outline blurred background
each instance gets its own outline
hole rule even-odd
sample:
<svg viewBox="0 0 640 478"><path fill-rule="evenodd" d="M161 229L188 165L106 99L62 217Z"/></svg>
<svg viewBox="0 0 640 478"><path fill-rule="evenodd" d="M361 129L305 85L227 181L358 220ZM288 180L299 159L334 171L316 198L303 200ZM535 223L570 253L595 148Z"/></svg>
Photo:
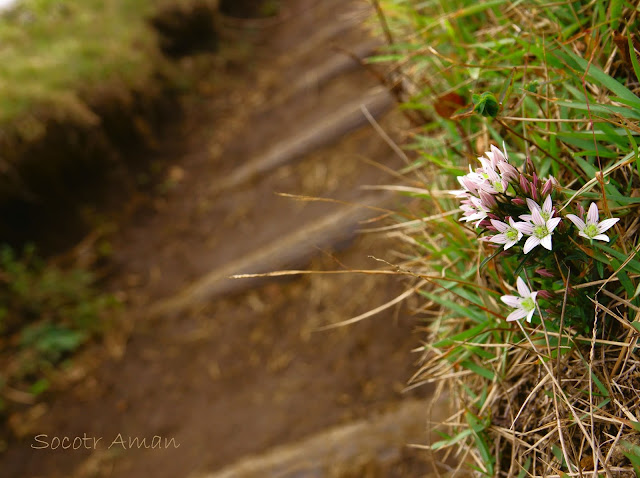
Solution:
<svg viewBox="0 0 640 478"><path fill-rule="evenodd" d="M411 281L389 273L372 274L361 271L393 272L389 265L409 255L394 235L374 232L394 223L394 214L412 217L413 204L374 187L393 183L405 160L390 145L401 142L408 124L382 80L385 73L366 61L383 42L371 2L356 0L68 0L5 0L0 8L0 476L13 477L427 476L433 470L425 452L405 446L428 442L427 386L407 387L422 356ZM257 274L286 269L349 272L231 279L234 274Z"/></svg>

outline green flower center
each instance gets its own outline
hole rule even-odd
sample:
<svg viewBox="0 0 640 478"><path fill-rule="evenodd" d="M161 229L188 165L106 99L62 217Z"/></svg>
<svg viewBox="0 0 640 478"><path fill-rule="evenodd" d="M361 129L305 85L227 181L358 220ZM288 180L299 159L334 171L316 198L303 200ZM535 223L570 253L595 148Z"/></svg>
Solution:
<svg viewBox="0 0 640 478"><path fill-rule="evenodd" d="M493 184L494 189L499 193L503 193L504 192L504 188L501 181L495 181Z"/></svg>
<svg viewBox="0 0 640 478"><path fill-rule="evenodd" d="M510 241L513 241L517 240L518 236L518 231L514 228L510 228L512 229L507 230L505 234L506 234L506 238Z"/></svg>
<svg viewBox="0 0 640 478"><path fill-rule="evenodd" d="M598 229L596 225L592 224L588 224L583 230L584 234L588 236L590 238L594 238L597 234L598 236Z"/></svg>
<svg viewBox="0 0 640 478"><path fill-rule="evenodd" d="M534 309L535 308L535 304L534 300L530 297L528 297L523 300L521 304L522 308L528 312Z"/></svg>
<svg viewBox="0 0 640 478"><path fill-rule="evenodd" d="M537 239L542 239L548 235L549 235L549 231L546 225L537 225L534 227L533 234Z"/></svg>
<svg viewBox="0 0 640 478"><path fill-rule="evenodd" d="M541 210L540 213L541 217L543 218L545 222L549 220L551 215L549 212L546 212Z"/></svg>

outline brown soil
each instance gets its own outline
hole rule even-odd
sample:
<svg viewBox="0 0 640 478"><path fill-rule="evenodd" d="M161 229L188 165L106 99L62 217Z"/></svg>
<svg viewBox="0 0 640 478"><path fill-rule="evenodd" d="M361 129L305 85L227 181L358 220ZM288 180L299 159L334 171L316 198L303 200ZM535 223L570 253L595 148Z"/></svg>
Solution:
<svg viewBox="0 0 640 478"><path fill-rule="evenodd" d="M223 14L235 17L244 18L256 18L268 16L277 13L280 1L278 0L220 0L220 10Z"/></svg>
<svg viewBox="0 0 640 478"><path fill-rule="evenodd" d="M107 287L127 303L119 327L106 337L105 342L85 351L65 377L63 390L48 396L48 401L10 417L14 436L0 460L2 477L180 477L218 470L246 457L317 434L328 428L396 408L403 400L425 397L427 389L404 391L419 359L417 325L405 303L351 326L322 331L318 328L354 317L389 301L407 289L408 282L388 275L309 275L255 282L225 279L227 275L300 266L313 270L375 269L380 267L370 256L396 261L397 241L372 235L356 238L354 232L363 216L346 216L346 227L330 228L342 205L293 201L273 194L282 192L383 205L390 199L362 192L360 185L389 183L393 178L362 161L362 157L395 169L401 164L371 127L342 122L335 113L354 100L370 101L365 94L378 84L363 68L346 67L324 78L313 69L337 57L334 43L353 51L372 39L358 25L368 13L366 2L291 0L281 2L286 15L260 26L250 62L223 77L205 77L197 86L198 96L185 101L186 120L162 142L164 153L154 160L166 165L159 194L138 194L116 221L117 233L111 238L114 254L105 270ZM359 462L338 476L424 476L431 468L422 452L403 449L399 458L381 468ZM103 438L94 450L36 450L35 435ZM126 450L120 445L108 447L119 435L151 439L155 435L174 439L180 448ZM403 117L395 111L382 117L383 106L378 113L382 126L396 137L403 127ZM335 133L325 126L328 121L345 129ZM184 68L202 61L184 58ZM230 264L243 267L228 273ZM93 263L91 255L78 260ZM248 174L237 172L249 164ZM242 28L235 20L230 29Z"/></svg>

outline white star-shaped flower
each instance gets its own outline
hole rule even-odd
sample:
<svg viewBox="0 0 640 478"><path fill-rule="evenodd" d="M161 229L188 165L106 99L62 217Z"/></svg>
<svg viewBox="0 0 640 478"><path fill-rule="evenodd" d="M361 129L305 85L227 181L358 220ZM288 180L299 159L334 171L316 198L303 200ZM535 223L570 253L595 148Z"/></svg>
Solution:
<svg viewBox="0 0 640 478"><path fill-rule="evenodd" d="M561 220L559 217L552 217L546 220L542 217L542 211L536 208L531 209L532 215L531 222L519 222L514 224L514 227L524 234L529 236L526 241L522 252L526 254L538 245L541 245L548 250L552 250L552 235L553 231Z"/></svg>
<svg viewBox="0 0 640 478"><path fill-rule="evenodd" d="M507 321L512 321L519 320L526 317L527 322L531 322L534 313L536 309L536 297L538 293L537 291L531 292L522 278L518 276L516 284L519 296L507 295L501 297L501 300L506 304L514 309L506 318Z"/></svg>
<svg viewBox="0 0 640 478"><path fill-rule="evenodd" d="M566 216L579 230L579 235L590 240L599 240L609 242L609 237L603 233L606 231L618 222L620 218L610 218L599 222L599 211L595 202L592 202L587 213L587 221L586 223L576 215L570 214Z"/></svg>
<svg viewBox="0 0 640 478"><path fill-rule="evenodd" d="M531 213L532 213L535 208L539 211L542 217L545 221L549 219L553 216L553 206L550 194L545 200L542 207L536 202L529 198L526 199L527 204ZM520 216L520 219L531 222L532 220L532 214L525 214Z"/></svg>
<svg viewBox="0 0 640 478"><path fill-rule="evenodd" d="M508 249L514 245L523 237L523 233L516 228L513 219L509 217L509 224L497 220L491 219L491 224L500 232L488 239L492 242L499 244L504 244L504 250Z"/></svg>

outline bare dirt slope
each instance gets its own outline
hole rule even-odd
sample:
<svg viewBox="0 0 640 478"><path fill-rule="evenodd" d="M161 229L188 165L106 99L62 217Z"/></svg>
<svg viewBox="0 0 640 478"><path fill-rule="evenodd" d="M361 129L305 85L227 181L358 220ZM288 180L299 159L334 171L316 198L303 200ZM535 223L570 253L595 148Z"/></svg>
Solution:
<svg viewBox="0 0 640 478"><path fill-rule="evenodd" d="M389 183L393 178L362 159L398 169L401 163L361 113L365 107L391 135L399 133L404 121L374 77L339 49L367 56L378 42L361 25L370 12L366 2L338 0L289 0L279 19L233 25L259 31L251 64L227 82L211 82L211 98L189 104L190 120L166 140L168 151L178 155L167 170L167 192L138 199L129 220L121 224L113 241L114 253L110 287L126 301L124 341L110 338L107 357L89 350L73 372L74 384L34 411L13 417L13 426L21 436L0 458L2 477L95 477L284 476L423 476L431 470L422 453L404 447L405 441L425 442L427 413L412 400L424 397L428 390L404 391L421 354L410 352L420 344L415 323L404 306L397 306L353 326L321 331L317 328L359 315L400 295L408 284L390 276L356 275L311 275L262 281L228 279L229 275L295 267L317 270L379 268L370 255L393 261L394 242L371 236L355 237L365 218L381 214L361 207L298 201L278 196L276 192L333 198L361 204L383 206L393 201L384 195L361 190L360 185ZM96 438L77 450L33 449L62 436ZM129 437L146 438L149 445L155 435L163 439L161 448L129 447ZM321 443L336 441L340 452L323 450ZM241 475L241 466L258 466L252 474ZM293 469L284 458L297 462Z"/></svg>

